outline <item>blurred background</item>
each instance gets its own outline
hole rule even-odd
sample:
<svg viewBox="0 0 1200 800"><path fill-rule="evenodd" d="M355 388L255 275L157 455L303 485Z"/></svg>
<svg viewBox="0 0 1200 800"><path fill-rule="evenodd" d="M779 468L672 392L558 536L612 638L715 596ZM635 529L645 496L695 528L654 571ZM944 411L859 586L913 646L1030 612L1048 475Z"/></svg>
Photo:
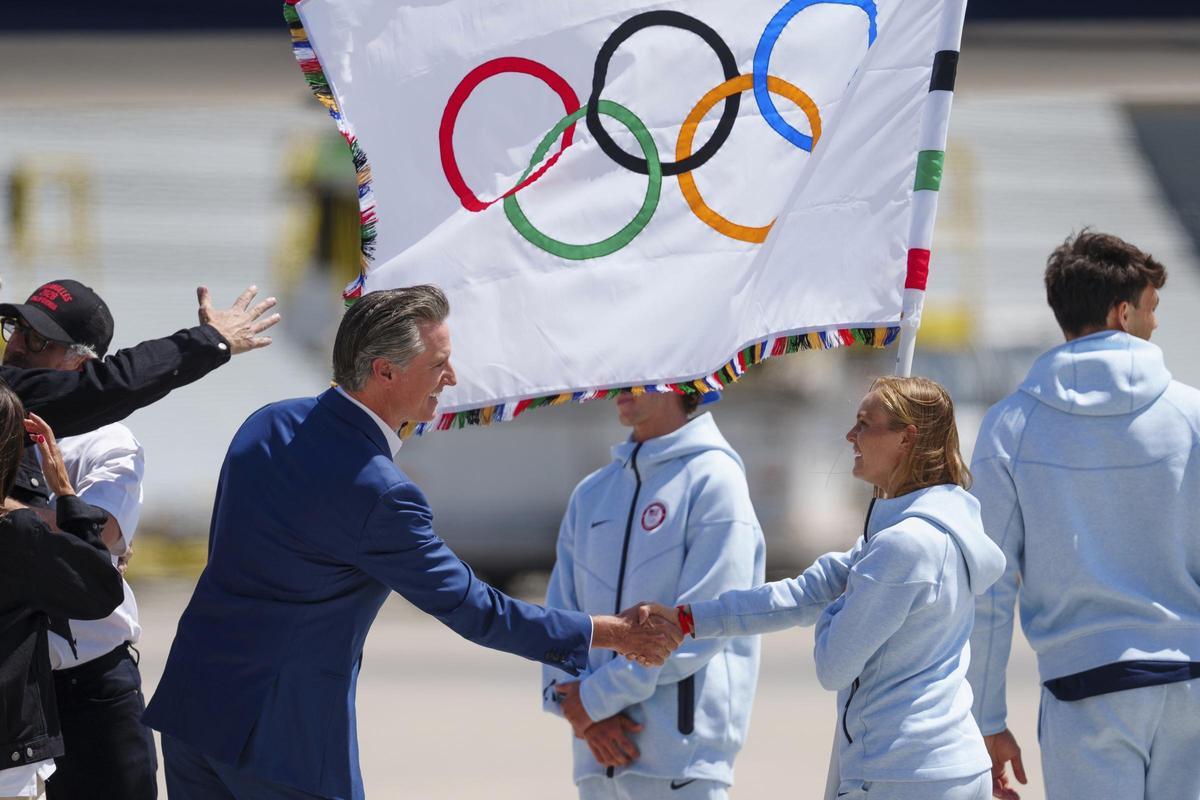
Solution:
<svg viewBox="0 0 1200 800"><path fill-rule="evenodd" d="M202 561L213 488L227 441L248 412L280 397L316 394L328 385L328 350L341 309L340 289L357 271L357 208L349 152L299 74L277 3L237 0L169 4L148 0L108 4L63 0L53 6L10 3L0 37L0 280L0 299L18 303L46 279L73 276L106 298L117 322L114 349L195 324L194 286L204 282L223 305L251 282L279 298L284 320L270 349L243 357L127 421L146 449L145 507L129 573L143 613L143 671L151 690ZM961 433L969 452L982 412L1018 384L1035 355L1059 339L1040 284L1045 258L1058 242L1085 225L1117 234L1152 252L1170 271L1155 336L1176 379L1200 385L1200 346L1189 324L1200 310L1200 14L1185 1L971 0L968 13L937 222L929 296L913 370L946 383L957 400ZM358 705L367 787L377 797L571 797L566 725L540 714L536 667L466 645L397 601L389 603L368 643ZM541 597L560 515L573 484L608 460L608 446L625 436L609 403L542 409L499 427L435 434L407 443L399 461L431 497L440 533L481 573L525 597ZM853 349L795 354L757 366L712 409L723 431L747 463L752 493L768 539L770 576L794 574L822 551L848 546L860 531L867 491L849 476L848 448L842 437L871 376L892 372L894 352ZM819 797L833 730L833 700L816 686L808 632L770 635L750 741L739 763L737 797ZM1010 680L1014 727L1037 781L1035 728L1037 689L1031 654L1017 647Z"/></svg>

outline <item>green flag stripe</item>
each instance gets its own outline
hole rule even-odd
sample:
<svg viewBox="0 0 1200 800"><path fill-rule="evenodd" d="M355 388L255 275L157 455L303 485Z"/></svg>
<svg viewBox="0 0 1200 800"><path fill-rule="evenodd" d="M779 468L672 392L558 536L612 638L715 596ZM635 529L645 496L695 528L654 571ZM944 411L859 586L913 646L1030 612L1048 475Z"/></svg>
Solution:
<svg viewBox="0 0 1200 800"><path fill-rule="evenodd" d="M918 191L922 190L939 191L942 176L944 159L944 151L938 150L925 150L919 152L914 190Z"/></svg>

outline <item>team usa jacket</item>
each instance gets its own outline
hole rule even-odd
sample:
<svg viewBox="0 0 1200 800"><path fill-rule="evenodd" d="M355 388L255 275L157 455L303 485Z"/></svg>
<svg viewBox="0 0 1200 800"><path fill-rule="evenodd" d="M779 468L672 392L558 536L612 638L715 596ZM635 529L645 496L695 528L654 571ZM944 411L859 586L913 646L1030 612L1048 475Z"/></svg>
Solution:
<svg viewBox="0 0 1200 800"><path fill-rule="evenodd" d="M628 441L613 448L613 462L586 478L574 491L560 529L556 563L548 589L547 606L595 613L612 613L641 601L655 601L671 606L714 597L729 589L747 589L763 583L765 544L750 498L743 463L725 440L710 415L704 413L673 433L638 443ZM744 742L755 692L759 660L758 637L740 636L702 641L688 638L662 668L644 668L619 656L593 651L579 691L588 716L598 721L622 712L645 727L635 738L641 757L617 771L664 779L703 779L732 784L734 758ZM583 740L574 739L574 780L606 774ZM543 670L544 709L561 714L553 686L576 678L547 666Z"/></svg>
<svg viewBox="0 0 1200 800"><path fill-rule="evenodd" d="M979 502L958 485L938 485L874 503L865 533L850 552L826 554L797 578L769 583L751 592L732 592L692 607L698 637L770 632L800 625L816 624L814 657L818 679L825 688L839 692L838 758L841 780L886 781L938 781L975 776L989 769L991 763L971 712L972 692L965 678L971 654L968 645L976 600L1004 571L1004 556L983 530Z"/></svg>
<svg viewBox="0 0 1200 800"><path fill-rule="evenodd" d="M1022 629L1037 655L1041 680L1047 681L1123 661L1200 661L1200 391L1171 379L1158 346L1120 331L1106 331L1062 344L1040 356L1017 391L990 409L982 424L973 459L974 493L981 501L986 529L1009 558L1005 574L978 602L969 679L976 693L974 712L985 735L1006 729L1005 674L1019 589Z"/></svg>

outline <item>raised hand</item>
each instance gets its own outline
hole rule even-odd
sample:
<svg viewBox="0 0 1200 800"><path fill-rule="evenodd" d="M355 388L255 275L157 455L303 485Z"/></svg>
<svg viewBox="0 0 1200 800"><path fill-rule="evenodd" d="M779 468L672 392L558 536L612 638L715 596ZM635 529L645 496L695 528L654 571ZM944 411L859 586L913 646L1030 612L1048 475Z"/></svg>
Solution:
<svg viewBox="0 0 1200 800"><path fill-rule="evenodd" d="M208 288L202 286L197 289L199 323L210 325L218 331L228 344L233 355L268 346L272 341L270 337L259 335L279 322L280 317L278 313L262 318L265 313L276 305L276 300L273 296L250 307L258 291L257 287L252 285L241 294L229 309L221 310L213 309Z"/></svg>
<svg viewBox="0 0 1200 800"><path fill-rule="evenodd" d="M992 773L993 797L1002 800L1019 800L1019 795L1010 784L1005 768L1006 762L1012 762L1014 776L1022 784L1026 784L1027 780L1021 757L1021 751L1012 733L1006 729L998 734L984 736L984 742L992 762Z"/></svg>
<svg viewBox="0 0 1200 800"><path fill-rule="evenodd" d="M593 617L593 647L614 650L645 666L661 666L682 641L682 635L677 625L668 622L660 616L637 607L633 607L616 616L604 615Z"/></svg>
<svg viewBox="0 0 1200 800"><path fill-rule="evenodd" d="M597 722L587 729L583 737L600 766L611 767L626 766L641 756L640 752L630 734L642 732L643 727L624 714L620 713L612 717Z"/></svg>
<svg viewBox="0 0 1200 800"><path fill-rule="evenodd" d="M43 473L50 491L60 497L74 494L64 462L53 432L49 425L37 415L30 412L24 422L25 430L33 440L40 453Z"/></svg>

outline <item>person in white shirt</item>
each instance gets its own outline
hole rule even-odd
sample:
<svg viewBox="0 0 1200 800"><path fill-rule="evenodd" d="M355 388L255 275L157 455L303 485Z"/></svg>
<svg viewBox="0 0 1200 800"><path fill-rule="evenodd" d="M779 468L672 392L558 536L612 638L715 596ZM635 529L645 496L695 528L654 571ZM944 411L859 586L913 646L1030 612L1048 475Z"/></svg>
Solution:
<svg viewBox="0 0 1200 800"><path fill-rule="evenodd" d="M157 796L157 761L151 730L140 723L145 704L133 645L141 635L136 601L130 586L125 582L123 603L107 617L96 621L52 620L48 645L66 754L57 758L46 785L47 800L102 797L126 800L151 800ZM142 506L143 448L128 428L116 422L86 434L62 438L58 443L71 483L81 499L109 515L101 534L115 565L129 554ZM0 306L3 316L29 328L23 336L10 336L3 363L28 368L78 370L90 359L102 357L112 340L112 317L102 299L83 284L64 280L52 284L71 293L71 303L33 302ZM12 495L38 510L50 525L54 523L54 497L47 490L38 462L26 460Z"/></svg>

